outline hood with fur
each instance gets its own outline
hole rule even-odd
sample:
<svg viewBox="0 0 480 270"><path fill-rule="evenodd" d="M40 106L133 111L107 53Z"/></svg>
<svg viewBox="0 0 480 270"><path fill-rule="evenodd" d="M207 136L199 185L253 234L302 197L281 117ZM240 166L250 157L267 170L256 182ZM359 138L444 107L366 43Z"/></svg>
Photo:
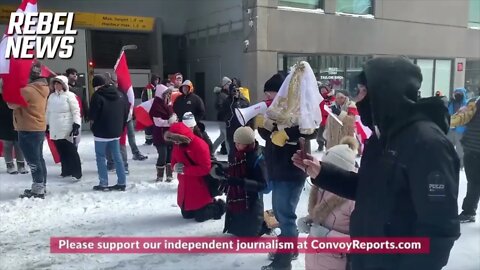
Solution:
<svg viewBox="0 0 480 270"><path fill-rule="evenodd" d="M172 142L176 144L188 144L193 140L195 136L192 130L185 125L184 123L180 122L179 123L175 123L171 125L169 129L165 134L164 136L166 141Z"/></svg>
<svg viewBox="0 0 480 270"><path fill-rule="evenodd" d="M55 90L54 86L55 82L59 82L62 86L64 91L68 91L69 90L68 83L68 78L66 76L60 75L51 79L50 84L50 89L54 91Z"/></svg>

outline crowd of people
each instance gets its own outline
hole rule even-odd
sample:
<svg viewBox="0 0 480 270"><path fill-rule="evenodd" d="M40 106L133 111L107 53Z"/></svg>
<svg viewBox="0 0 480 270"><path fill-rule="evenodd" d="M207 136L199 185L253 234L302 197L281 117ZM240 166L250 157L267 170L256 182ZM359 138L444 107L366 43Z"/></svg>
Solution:
<svg viewBox="0 0 480 270"><path fill-rule="evenodd" d="M218 96L215 104L221 135L212 143L204 125L205 103L195 92L194 84L178 73L165 80L154 74L142 93L142 102L152 101L149 113L154 125L145 129L146 145L155 145L158 155L156 165L156 182L178 180L177 201L182 217L200 222L225 217L224 232L239 236L259 237L271 231L264 219L263 193L272 192L272 208L280 230L279 240L296 243L299 233L307 233L309 237L376 236L382 237L423 236L431 239L429 256L423 256L387 255L306 254L306 269L440 269L447 263L451 248L460 235L460 222L474 222L480 195L480 98L467 101L464 88L454 89L452 100L447 103L440 97L420 99L417 94L422 82L422 76L419 67L402 57L381 57L369 60L358 77L356 93L334 90L332 85L315 82L315 89L295 89L309 94L310 103L318 100L311 123L316 123L315 129L307 128L304 120L291 118L286 126L271 112L251 119L243 126L234 111L251 106L248 89L242 86L240 80L224 77L213 92ZM54 142L61 159L61 176L80 182L83 175L78 150L82 123L90 123L95 143L96 160L99 183L92 188L99 191L125 191L127 186L128 161L125 141L127 136L134 160L146 160L136 146L133 122L134 116L126 94L118 89L116 75L108 73L94 76L93 85L95 91L87 103L85 94L75 87L76 70L68 69L66 73L49 79L41 77L40 63L32 65L29 84L20 92L29 105L24 107L0 101L1 133L8 174L28 173L26 161L32 176L32 185L20 197L44 198L46 193L47 171L42 151L45 135ZM299 76L308 76L308 66L302 66L302 73L275 74L264 83L265 102L270 111L286 98L282 91L293 89ZM272 262L261 270L291 269L293 260L298 259L298 249L287 252L274 252L268 255ZM312 182L308 206L308 215L297 220L296 209L308 176ZM460 216L457 207L459 171L464 168L469 185ZM320 162L311 154L309 140L317 139L323 157ZM217 181L227 201L215 197L208 181ZM228 163L218 162L214 155L220 146L220 154L228 154ZM117 184L109 185L108 170L116 170ZM266 141L263 148L256 140L256 131ZM364 131L368 129L372 132L368 139ZM299 99L300 107L309 103ZM311 78L302 81L305 85Z"/></svg>

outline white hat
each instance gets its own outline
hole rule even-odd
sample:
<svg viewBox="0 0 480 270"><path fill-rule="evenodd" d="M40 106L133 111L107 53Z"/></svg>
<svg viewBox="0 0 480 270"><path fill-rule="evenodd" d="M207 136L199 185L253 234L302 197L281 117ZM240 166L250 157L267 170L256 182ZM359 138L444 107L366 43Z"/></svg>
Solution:
<svg viewBox="0 0 480 270"><path fill-rule="evenodd" d="M245 145L249 145L255 143L255 132L250 127L246 126L242 127L239 127L234 133L234 134L233 138L235 143L243 144Z"/></svg>
<svg viewBox="0 0 480 270"><path fill-rule="evenodd" d="M197 124L194 117L193 113L189 112L186 112L183 116L182 121L187 127L192 128L196 126Z"/></svg>
<svg viewBox="0 0 480 270"><path fill-rule="evenodd" d="M155 92L155 96L162 98L163 98L162 96L168 89L169 91L169 88L162 84L158 84L156 87Z"/></svg>
<svg viewBox="0 0 480 270"><path fill-rule="evenodd" d="M230 83L232 83L232 80L231 79L227 77L223 77L222 80L222 87Z"/></svg>
<svg viewBox="0 0 480 270"><path fill-rule="evenodd" d="M322 159L322 162L332 164L342 169L349 171L355 171L356 157L358 144L355 138L350 136L342 139L339 145L334 146L327 150L325 154Z"/></svg>

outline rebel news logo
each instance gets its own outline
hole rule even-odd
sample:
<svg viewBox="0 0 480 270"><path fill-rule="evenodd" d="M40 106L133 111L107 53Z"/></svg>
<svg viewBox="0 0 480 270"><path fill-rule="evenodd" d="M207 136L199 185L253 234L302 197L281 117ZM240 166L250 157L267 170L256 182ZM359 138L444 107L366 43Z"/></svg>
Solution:
<svg viewBox="0 0 480 270"><path fill-rule="evenodd" d="M12 13L7 30L6 59L12 58L31 59L35 58L40 59L53 59L57 56L61 59L69 59L73 56L75 39L77 34L77 30L72 29L74 17L74 12L58 12L54 13L48 12L33 12L29 13Z"/></svg>

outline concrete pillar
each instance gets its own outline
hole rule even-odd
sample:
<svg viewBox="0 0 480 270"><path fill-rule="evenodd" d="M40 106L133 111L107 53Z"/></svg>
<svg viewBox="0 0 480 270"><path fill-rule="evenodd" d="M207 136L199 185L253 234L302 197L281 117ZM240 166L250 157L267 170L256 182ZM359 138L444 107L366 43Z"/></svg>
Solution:
<svg viewBox="0 0 480 270"><path fill-rule="evenodd" d="M336 10L336 0L325 0L324 3L324 10L325 14L335 14Z"/></svg>
<svg viewBox="0 0 480 270"><path fill-rule="evenodd" d="M465 87L465 75L466 63L466 59L464 58L456 58L454 62L453 83L454 88L463 87ZM461 65L462 69L460 71L459 69L459 65Z"/></svg>
<svg viewBox="0 0 480 270"><path fill-rule="evenodd" d="M162 26L163 24L161 18L156 18L153 31L151 34L151 45L152 53L151 71L152 73L160 75L163 80L163 73L164 69L163 64L164 63L163 58L163 35Z"/></svg>
<svg viewBox="0 0 480 270"><path fill-rule="evenodd" d="M244 52L243 71L245 84L250 88L251 103L255 103L263 100L264 95L263 88L265 81L278 71L277 68L277 52L268 51L268 25L269 15L272 10L277 8L278 4L278 0L256 0L254 5L250 7L252 1L244 1L245 18L244 25L245 36L248 37L249 46ZM248 24L250 18L255 18L253 30ZM246 13L246 9L250 9L251 14Z"/></svg>

